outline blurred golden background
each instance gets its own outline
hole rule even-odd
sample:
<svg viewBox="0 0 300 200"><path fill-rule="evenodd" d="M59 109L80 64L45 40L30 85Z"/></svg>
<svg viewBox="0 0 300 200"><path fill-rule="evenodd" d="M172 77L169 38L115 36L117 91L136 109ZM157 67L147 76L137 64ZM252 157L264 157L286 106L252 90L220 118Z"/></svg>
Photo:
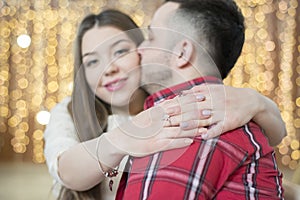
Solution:
<svg viewBox="0 0 300 200"><path fill-rule="evenodd" d="M0 5L0 177L0 188L4 182L2 177L14 172L8 163L14 166L23 166L25 162L31 164L29 168L40 170L42 174L47 174L43 152L43 131L50 117L49 111L56 103L72 93L73 63L73 43L78 24L85 15L91 13L97 13L106 8L116 8L128 14L142 27L147 26L155 9L161 4L164 0L116 0L112 1L104 0L12 0L1 0ZM300 11L299 0L235 0L241 9L246 21L246 40L241 57L229 76L225 81L226 84L238 87L250 87L269 97L275 101L279 107L289 135L276 148L277 158L279 166L284 172L285 177L291 181L300 184L300 177L299 172L300 154L299 140L300 136ZM42 180L52 187L48 182L52 179L48 177ZM0 199L2 194L0 189Z"/></svg>

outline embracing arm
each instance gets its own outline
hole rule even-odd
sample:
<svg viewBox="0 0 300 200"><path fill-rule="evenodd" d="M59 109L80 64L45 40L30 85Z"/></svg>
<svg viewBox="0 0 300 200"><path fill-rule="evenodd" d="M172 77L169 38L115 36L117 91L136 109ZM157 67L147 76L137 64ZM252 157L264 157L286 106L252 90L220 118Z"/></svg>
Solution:
<svg viewBox="0 0 300 200"><path fill-rule="evenodd" d="M90 188L103 180L103 176L98 167L98 163L95 157L95 151L92 146L96 146L97 141L96 139L86 142L81 143L78 138L75 126L67 107L71 99L72 98L68 97L56 105L51 111L51 117L49 123L46 128L44 134L45 145L44 152L49 171L54 180L68 188L75 190L82 191Z"/></svg>
<svg viewBox="0 0 300 200"><path fill-rule="evenodd" d="M212 128L211 133L214 134L213 132L218 129L218 124L222 125L223 127L222 133L227 131L232 130L243 125L252 120L259 125L263 130L268 139L271 146L277 146L286 135L286 129L279 110L277 106L273 101L254 90L249 88L237 88L229 86L223 86L211 85L210 92L211 93L210 97L212 97L211 102L216 105L215 107L221 109L223 107L218 105L223 103L217 100L223 98L217 95L224 95L225 109L224 108L225 116L218 112L216 117L220 120L217 123L216 129ZM220 90L224 90L224 92L218 91L217 86ZM224 122L221 121L224 119Z"/></svg>
<svg viewBox="0 0 300 200"><path fill-rule="evenodd" d="M272 146L277 146L286 135L286 129L279 110L275 102L264 96L252 89L246 88L236 88L229 86L225 86L225 90L226 98L225 100L226 104L226 114L224 128L224 132L228 131L243 125L252 119L255 122L261 126L269 140L269 144Z"/></svg>
<svg viewBox="0 0 300 200"><path fill-rule="evenodd" d="M254 121L261 126L269 140L270 145L273 146L277 146L286 135L287 134L285 124L281 116L280 112L275 102L253 90L251 91L257 94L255 94L258 101L257 106L258 104L259 108L253 118L253 122Z"/></svg>
<svg viewBox="0 0 300 200"><path fill-rule="evenodd" d="M162 120L167 112L159 107L155 107L143 112L136 116L129 122L119 126L119 127L101 135L97 138L85 142L75 143L70 147L61 149L63 151L53 155L52 160L57 160L57 171L55 172L61 184L73 190L84 191L94 186L102 181L105 178L100 169L99 163L100 161L103 171L107 171L119 164L125 155L137 156L138 157L152 154L161 151L184 147L189 145L194 141L190 138L196 135L200 135L203 129L197 129L185 131L180 129L180 127L164 127L165 120ZM65 123L58 125L61 127L51 131L49 126L47 131L46 150L51 151L53 147L51 143L59 142L60 146L62 147L66 139L63 135L70 134L76 135L75 131L67 133L67 129L60 129ZM50 132L61 130L57 137L50 137ZM63 121L56 118L52 114L52 123L58 123Z"/></svg>
<svg viewBox="0 0 300 200"><path fill-rule="evenodd" d="M204 84L202 85L196 86L191 89L184 92L182 97L178 99L179 104L176 108L174 113L182 112L182 116L178 115L176 117L172 117L172 123L175 125L184 123L183 129L187 130L196 126L200 127L205 126L209 126L207 133L202 135L203 140L215 137L223 133L242 126L252 120L261 126L269 140L270 146L277 146L286 134L286 130L285 125L281 117L279 109L273 101L252 89L246 88L238 88L216 84ZM193 97L202 95L204 99L203 101L198 101Z"/></svg>

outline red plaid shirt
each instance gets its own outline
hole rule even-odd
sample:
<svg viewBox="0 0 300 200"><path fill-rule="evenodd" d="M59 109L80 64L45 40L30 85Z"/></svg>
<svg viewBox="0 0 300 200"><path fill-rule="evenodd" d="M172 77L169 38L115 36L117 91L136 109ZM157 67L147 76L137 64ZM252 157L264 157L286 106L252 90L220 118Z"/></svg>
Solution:
<svg viewBox="0 0 300 200"><path fill-rule="evenodd" d="M217 138L205 141L196 137L190 147L157 153L151 156L133 159L129 175L121 178L128 178L127 184L120 184L118 192L117 199L130 200L137 200L152 199L159 200L170 199L174 200L193 199L250 199L283 199L282 175L278 170L275 159L275 154L273 148L269 146L268 141L258 126L251 122L242 127L226 133ZM165 99L172 98L181 91L203 83L220 83L220 80L213 77L203 77L161 91L150 96L145 104L147 108Z"/></svg>

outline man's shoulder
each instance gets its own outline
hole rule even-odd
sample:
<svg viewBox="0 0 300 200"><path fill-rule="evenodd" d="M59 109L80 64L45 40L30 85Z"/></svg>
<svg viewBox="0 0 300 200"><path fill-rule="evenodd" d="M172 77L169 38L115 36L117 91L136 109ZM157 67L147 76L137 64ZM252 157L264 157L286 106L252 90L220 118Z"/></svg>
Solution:
<svg viewBox="0 0 300 200"><path fill-rule="evenodd" d="M237 139L237 142L239 142L238 138L239 139L244 137L248 138L253 135L257 136L255 137L260 137L264 136L264 135L263 131L259 125L253 122L250 122L242 126L227 132L222 134L220 137L222 139L226 140L228 139L233 140Z"/></svg>
<svg viewBox="0 0 300 200"><path fill-rule="evenodd" d="M232 145L238 146L246 151L251 154L258 150L259 150L265 153L269 153L273 151L274 150L269 144L268 140L260 126L253 122L249 122L243 126L233 130L227 132L221 135L219 139L223 141Z"/></svg>

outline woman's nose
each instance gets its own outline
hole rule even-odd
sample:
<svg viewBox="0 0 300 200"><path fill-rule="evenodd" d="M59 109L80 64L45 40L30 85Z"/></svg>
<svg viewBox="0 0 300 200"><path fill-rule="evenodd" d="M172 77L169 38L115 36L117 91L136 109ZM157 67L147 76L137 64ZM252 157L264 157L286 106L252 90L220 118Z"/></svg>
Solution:
<svg viewBox="0 0 300 200"><path fill-rule="evenodd" d="M109 76L113 75L119 72L119 68L116 64L112 63L111 64L111 65L107 67L106 72L105 70L105 75L108 76Z"/></svg>

